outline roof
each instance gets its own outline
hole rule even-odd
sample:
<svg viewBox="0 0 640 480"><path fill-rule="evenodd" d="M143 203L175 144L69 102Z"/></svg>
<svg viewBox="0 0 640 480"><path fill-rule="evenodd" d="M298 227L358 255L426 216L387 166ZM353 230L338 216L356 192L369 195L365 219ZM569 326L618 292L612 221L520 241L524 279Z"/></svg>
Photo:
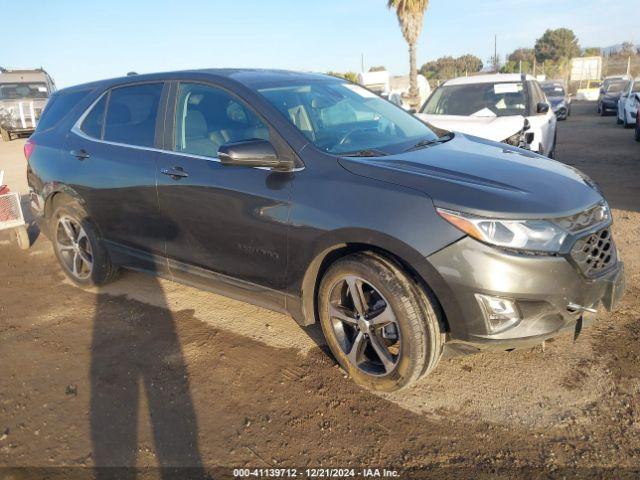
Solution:
<svg viewBox="0 0 640 480"><path fill-rule="evenodd" d="M524 76L524 80L534 80L533 76L526 74L521 74L517 73L513 74L487 74L464 77L460 77L449 80L444 83L444 85L459 85L470 84L487 83L510 82L518 82L522 81Z"/></svg>
<svg viewBox="0 0 640 480"><path fill-rule="evenodd" d="M0 82L22 82L41 81L46 80L48 75L47 72L41 69L26 70L6 70L4 69L0 71Z"/></svg>
<svg viewBox="0 0 640 480"><path fill-rule="evenodd" d="M283 70L265 69L235 68L233 69L202 69L128 75L110 79L101 80L70 87L63 90L72 90L99 86L116 85L120 83L130 83L134 81L159 81L167 79L193 78L204 79L208 77L212 79L229 79L254 89L268 86L273 83L280 83L285 82L290 83L334 79L338 82L342 79L319 73L301 72Z"/></svg>

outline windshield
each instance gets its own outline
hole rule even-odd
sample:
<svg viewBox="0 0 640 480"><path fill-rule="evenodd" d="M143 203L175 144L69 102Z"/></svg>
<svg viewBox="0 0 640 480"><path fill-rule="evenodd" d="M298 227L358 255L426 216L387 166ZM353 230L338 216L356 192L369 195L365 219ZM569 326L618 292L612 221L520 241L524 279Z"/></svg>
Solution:
<svg viewBox="0 0 640 480"><path fill-rule="evenodd" d="M436 90L423 107L422 112L426 114L472 116L485 117L498 116L525 115L527 102L523 82L502 82L500 83L483 83L442 86Z"/></svg>
<svg viewBox="0 0 640 480"><path fill-rule="evenodd" d="M618 93L620 92L625 88L628 83L627 81L617 81L609 84L606 91L608 93Z"/></svg>
<svg viewBox="0 0 640 480"><path fill-rule="evenodd" d="M542 88L547 97L563 97L565 96L565 92L563 87L562 86L554 85L542 85Z"/></svg>
<svg viewBox="0 0 640 480"><path fill-rule="evenodd" d="M45 83L0 83L0 100L12 99L35 98L48 98L48 90Z"/></svg>
<svg viewBox="0 0 640 480"><path fill-rule="evenodd" d="M399 152L406 146L421 140L437 139L436 134L417 118L360 86L354 84L331 81L313 81L305 84L290 84L259 89L257 90L301 132L317 147L329 153L338 154L363 150L381 150L382 154Z"/></svg>

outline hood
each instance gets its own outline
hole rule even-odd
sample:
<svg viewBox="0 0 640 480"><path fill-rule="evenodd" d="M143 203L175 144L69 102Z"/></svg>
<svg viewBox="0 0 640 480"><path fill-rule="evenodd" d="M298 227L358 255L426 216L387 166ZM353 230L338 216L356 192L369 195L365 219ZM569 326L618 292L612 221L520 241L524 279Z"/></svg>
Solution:
<svg viewBox="0 0 640 480"><path fill-rule="evenodd" d="M548 99L551 105L554 106L558 105L564 102L565 101L565 97L561 96L557 97L548 97Z"/></svg>
<svg viewBox="0 0 640 480"><path fill-rule="evenodd" d="M457 133L451 141L414 151L382 157L343 157L338 160L344 168L355 174L419 190L429 196L437 206L484 216L500 218L547 218L565 216L579 212L602 200L602 196L592 185L591 181L577 170L528 151Z"/></svg>
<svg viewBox="0 0 640 480"><path fill-rule="evenodd" d="M518 115L498 117L494 116L470 116L436 115L420 113L416 115L423 120L441 129L459 132L480 137L499 142L522 130L524 123L524 117Z"/></svg>

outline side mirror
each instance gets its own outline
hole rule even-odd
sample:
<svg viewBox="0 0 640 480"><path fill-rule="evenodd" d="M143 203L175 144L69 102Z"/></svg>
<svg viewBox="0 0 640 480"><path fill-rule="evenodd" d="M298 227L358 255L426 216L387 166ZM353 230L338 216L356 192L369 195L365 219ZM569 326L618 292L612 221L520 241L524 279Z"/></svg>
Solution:
<svg viewBox="0 0 640 480"><path fill-rule="evenodd" d="M539 102L537 105L537 113L539 114L543 114L548 112L550 107L549 108L549 104L544 102Z"/></svg>
<svg viewBox="0 0 640 480"><path fill-rule="evenodd" d="M275 168L285 168L289 167L288 162L283 162L279 159L275 150L269 141L258 139L251 139L237 142L232 142L221 145L218 150L218 157L223 165L230 166L260 167Z"/></svg>

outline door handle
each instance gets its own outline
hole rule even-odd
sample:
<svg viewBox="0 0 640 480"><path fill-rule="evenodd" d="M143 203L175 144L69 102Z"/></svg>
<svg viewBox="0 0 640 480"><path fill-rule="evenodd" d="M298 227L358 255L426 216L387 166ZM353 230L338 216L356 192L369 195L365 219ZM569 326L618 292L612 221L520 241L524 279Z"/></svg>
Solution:
<svg viewBox="0 0 640 480"><path fill-rule="evenodd" d="M175 179L178 179L188 177L188 173L181 167L177 166L176 167L170 168L161 168L160 172L165 175L169 176Z"/></svg>
<svg viewBox="0 0 640 480"><path fill-rule="evenodd" d="M72 150L71 149L70 154L80 160L82 160L86 159L90 157L90 155L86 150L82 149L78 150Z"/></svg>

